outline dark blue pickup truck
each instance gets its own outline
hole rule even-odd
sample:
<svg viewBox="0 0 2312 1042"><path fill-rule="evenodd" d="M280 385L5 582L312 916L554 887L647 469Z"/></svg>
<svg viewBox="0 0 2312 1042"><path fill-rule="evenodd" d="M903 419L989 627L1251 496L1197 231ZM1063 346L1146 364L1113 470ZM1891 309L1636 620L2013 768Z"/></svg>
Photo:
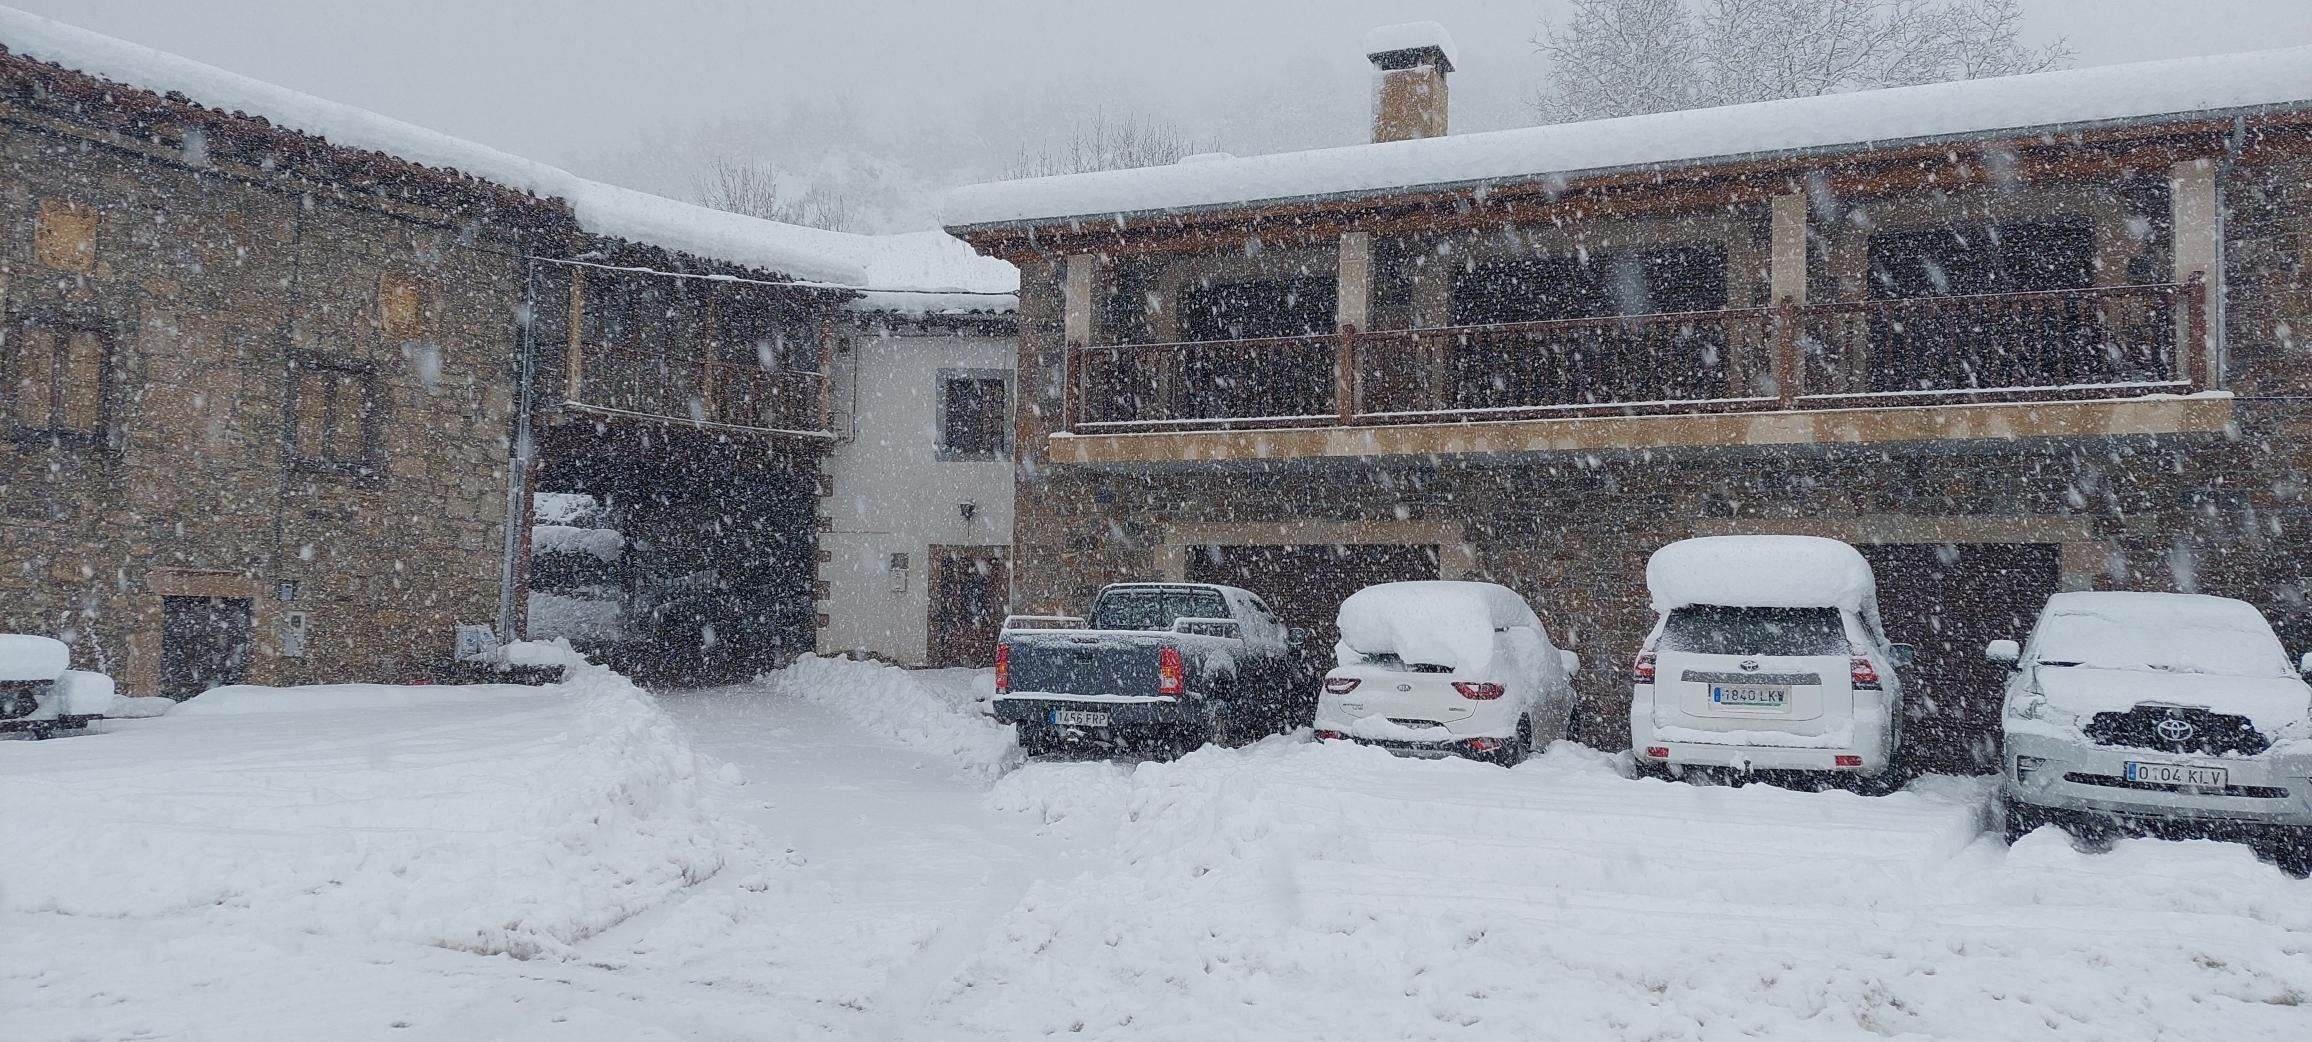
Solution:
<svg viewBox="0 0 2312 1042"><path fill-rule="evenodd" d="M1033 756L1075 743L1170 751L1211 742L1231 744L1305 724L1315 704L1314 678L1299 647L1301 635L1288 629L1258 597L1240 588L1206 584L1134 583L1105 586L1085 619L1008 619L997 650L995 717L1018 727L1021 747Z"/></svg>

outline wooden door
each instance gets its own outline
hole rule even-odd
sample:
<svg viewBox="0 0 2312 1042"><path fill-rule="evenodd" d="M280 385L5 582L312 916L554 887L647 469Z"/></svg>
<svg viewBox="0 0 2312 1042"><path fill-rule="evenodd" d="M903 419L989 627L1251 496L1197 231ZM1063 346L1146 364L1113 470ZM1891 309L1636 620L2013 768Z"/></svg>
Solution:
<svg viewBox="0 0 2312 1042"><path fill-rule="evenodd" d="M2005 670L1984 660L1984 643L2000 638L2022 640L2057 585L2060 547L2054 544L1956 544L1859 546L1875 571L1882 619L1889 640L1915 645L1919 660L1902 674L1909 705L1904 758L1917 769L1955 773L1983 773L1997 768Z"/></svg>
<svg viewBox="0 0 2312 1042"><path fill-rule="evenodd" d="M931 665L941 667L985 667L993 664L993 652L1009 602L1009 575L1005 547L934 546L930 552L931 583L928 622L928 658Z"/></svg>

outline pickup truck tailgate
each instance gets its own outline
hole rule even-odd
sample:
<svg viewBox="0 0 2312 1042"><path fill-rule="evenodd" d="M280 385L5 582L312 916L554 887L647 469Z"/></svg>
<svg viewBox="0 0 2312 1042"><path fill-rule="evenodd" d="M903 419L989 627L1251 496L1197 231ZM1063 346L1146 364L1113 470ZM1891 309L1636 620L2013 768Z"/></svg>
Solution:
<svg viewBox="0 0 2312 1042"><path fill-rule="evenodd" d="M1003 637L1008 651L1009 686L1014 693L1153 696L1159 692L1158 661L1160 650L1171 634L1154 632L1052 632L1014 632Z"/></svg>

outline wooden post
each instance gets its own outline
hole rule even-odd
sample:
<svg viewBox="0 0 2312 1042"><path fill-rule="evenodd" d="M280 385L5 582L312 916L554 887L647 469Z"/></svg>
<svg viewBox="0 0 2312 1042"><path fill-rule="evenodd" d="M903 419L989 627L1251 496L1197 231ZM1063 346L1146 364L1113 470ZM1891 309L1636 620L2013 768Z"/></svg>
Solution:
<svg viewBox="0 0 2312 1042"><path fill-rule="evenodd" d="M1073 434L1080 419L1080 403L1083 361L1081 344L1071 340L1063 344L1063 375L1060 429Z"/></svg>
<svg viewBox="0 0 2312 1042"><path fill-rule="evenodd" d="M583 268L572 267L568 311L566 378L566 401L583 403L585 302L585 272Z"/></svg>
<svg viewBox="0 0 2312 1042"><path fill-rule="evenodd" d="M1798 342L1799 307L1792 296L1783 296L1777 306L1774 319L1775 347L1773 367L1780 407L1786 409L1793 408L1800 393L1801 369Z"/></svg>
<svg viewBox="0 0 2312 1042"><path fill-rule="evenodd" d="M723 419L716 405L718 365L720 354L719 331L717 327L718 309L718 296L715 286L710 283L705 288L702 305L701 369L700 396L702 416L709 420Z"/></svg>
<svg viewBox="0 0 2312 1042"><path fill-rule="evenodd" d="M2207 311L2208 286L2204 272L2193 271L2186 281L2183 292L2184 314L2183 335L2178 346L2178 375L2189 382L2192 392L2214 389L2216 382L2211 365L2212 353L2209 349Z"/></svg>
<svg viewBox="0 0 2312 1042"><path fill-rule="evenodd" d="M832 433L832 372L835 344L835 324L832 315L821 314L818 326L818 353L817 393L818 432Z"/></svg>
<svg viewBox="0 0 2312 1042"><path fill-rule="evenodd" d="M1336 422L1341 425L1350 425L1358 414L1357 389L1357 355L1356 342L1357 326L1345 323L1340 326L1336 342L1335 367Z"/></svg>

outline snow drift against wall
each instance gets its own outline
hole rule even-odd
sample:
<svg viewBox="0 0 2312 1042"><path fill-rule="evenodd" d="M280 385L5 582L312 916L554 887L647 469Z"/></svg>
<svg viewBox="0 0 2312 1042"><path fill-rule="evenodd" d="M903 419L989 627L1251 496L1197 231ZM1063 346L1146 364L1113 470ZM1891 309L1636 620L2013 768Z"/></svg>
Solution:
<svg viewBox="0 0 2312 1042"><path fill-rule="evenodd" d="M2138 63L1812 97L1483 133L969 186L950 194L942 217L950 228L1234 206L1249 202L1385 194L1412 188L1583 177L1610 172L1883 145L1895 142L2102 123L2183 114L2302 107L2312 100L2312 46L2269 51Z"/></svg>

